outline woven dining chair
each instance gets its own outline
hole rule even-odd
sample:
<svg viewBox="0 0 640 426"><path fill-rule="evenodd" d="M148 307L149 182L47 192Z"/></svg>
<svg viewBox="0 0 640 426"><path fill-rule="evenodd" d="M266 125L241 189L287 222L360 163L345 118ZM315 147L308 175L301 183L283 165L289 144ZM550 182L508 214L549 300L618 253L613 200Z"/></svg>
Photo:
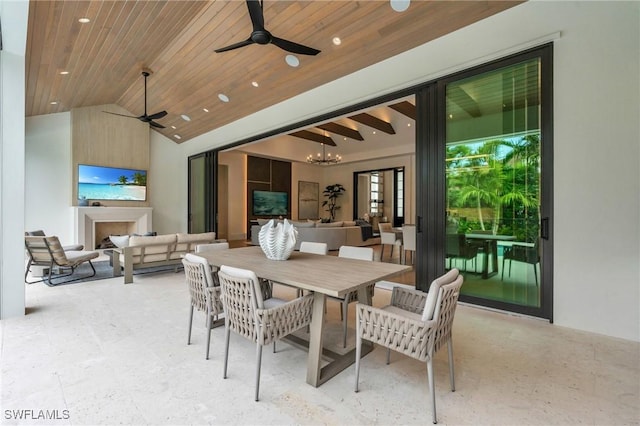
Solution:
<svg viewBox="0 0 640 426"><path fill-rule="evenodd" d="M387 348L387 365L390 361L390 351L394 350L421 361L426 361L428 381L431 400L433 423L437 423L435 400L435 389L433 369L433 356L446 342L448 350L451 390L455 391L452 339L452 326L460 289L463 283L463 277L455 267L444 275L433 281L427 294L417 290L394 287L390 305L383 308L378 308L358 303L356 307L357 320L356 327L357 336L356 341L355 392L359 390L359 375L362 340L367 340Z"/></svg>
<svg viewBox="0 0 640 426"><path fill-rule="evenodd" d="M182 260L187 284L189 289L190 297L190 309L187 346L191 340L192 325L194 308L206 314L206 328L207 332L206 351L205 359L209 359L210 344L212 321L217 321L219 316L223 313L223 306L220 300L220 288L214 281L212 270L208 262L205 258L193 254L187 253Z"/></svg>
<svg viewBox="0 0 640 426"><path fill-rule="evenodd" d="M264 300L258 276L252 271L222 265L220 269L219 276L221 287L221 293L225 314L225 353L223 378L227 379L227 371L230 335L231 331L247 339L256 343L256 356L255 401L259 401L260 371L261 367L262 347L274 342L274 350L276 341L310 324L312 315L313 295L309 294L289 301L273 298Z"/></svg>

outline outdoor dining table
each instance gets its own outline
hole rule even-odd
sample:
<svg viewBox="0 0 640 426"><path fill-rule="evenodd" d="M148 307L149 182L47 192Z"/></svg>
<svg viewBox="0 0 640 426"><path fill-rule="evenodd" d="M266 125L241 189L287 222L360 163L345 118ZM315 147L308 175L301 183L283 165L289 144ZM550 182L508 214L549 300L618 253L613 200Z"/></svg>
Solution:
<svg viewBox="0 0 640 426"><path fill-rule="evenodd" d="M517 237L510 235L477 234L469 233L464 235L470 240L477 240L482 242L485 255L483 260L482 277L483 279L487 279L498 273L498 264L497 241L513 241ZM492 270L489 272L489 256L493 257L491 262Z"/></svg>
<svg viewBox="0 0 640 426"><path fill-rule="evenodd" d="M307 383L316 387L325 382L355 362L355 348L344 354L338 354L323 347L323 336L326 296L343 297L353 291L357 291L359 303L371 304L370 294L366 289L368 284L386 279L411 269L410 266L350 259L329 255L325 256L307 253L293 252L288 260L280 261L267 259L259 246L253 246L219 251L198 253L212 264L219 267L225 265L254 271L258 277L312 292L314 299L308 346ZM372 350L371 344L362 347L363 356ZM322 356L332 359L329 363L322 367ZM302 339L291 336L296 344L303 344Z"/></svg>

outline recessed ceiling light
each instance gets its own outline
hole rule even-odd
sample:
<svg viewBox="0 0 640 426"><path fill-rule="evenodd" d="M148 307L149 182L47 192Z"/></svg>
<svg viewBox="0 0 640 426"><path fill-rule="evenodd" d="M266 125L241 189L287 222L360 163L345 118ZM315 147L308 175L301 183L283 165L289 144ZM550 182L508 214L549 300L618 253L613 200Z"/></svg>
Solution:
<svg viewBox="0 0 640 426"><path fill-rule="evenodd" d="M84 17L77 20L81 23L89 23L91 19Z"/></svg>
<svg viewBox="0 0 640 426"><path fill-rule="evenodd" d="M393 10L397 12L403 12L407 10L409 8L410 4L410 0L390 0L390 4Z"/></svg>
<svg viewBox="0 0 640 426"><path fill-rule="evenodd" d="M204 113L205 112L209 112L210 111L206 108L203 108Z"/></svg>
<svg viewBox="0 0 640 426"><path fill-rule="evenodd" d="M177 134L174 134L174 138L179 139L177 140L181 139L181 136Z"/></svg>
<svg viewBox="0 0 640 426"><path fill-rule="evenodd" d="M183 115L182 113L181 118L186 121L191 121L191 119L188 115L184 114Z"/></svg>
<svg viewBox="0 0 640 426"><path fill-rule="evenodd" d="M341 40L340 37L334 37L332 40L333 44L336 45L336 46L341 44Z"/></svg>
<svg viewBox="0 0 640 426"><path fill-rule="evenodd" d="M407 126L410 127L411 127L411 123L407 123Z"/></svg>
<svg viewBox="0 0 640 426"><path fill-rule="evenodd" d="M69 73L69 71L60 71L60 73L58 74L63 75L68 75Z"/></svg>
<svg viewBox="0 0 640 426"><path fill-rule="evenodd" d="M227 95L220 93L219 95L218 93L218 98L223 102L229 102L230 99L229 98Z"/></svg>
<svg viewBox="0 0 640 426"><path fill-rule="evenodd" d="M298 67L300 63L299 59L296 56L292 55L288 54L290 55L286 55L285 60L288 65L292 67Z"/></svg>
<svg viewBox="0 0 640 426"><path fill-rule="evenodd" d="M59 103L56 101L51 101L50 104L52 105L56 105Z"/></svg>
<svg viewBox="0 0 640 426"><path fill-rule="evenodd" d="M173 129L177 129L175 128L177 127L172 125L171 128Z"/></svg>
<svg viewBox="0 0 640 426"><path fill-rule="evenodd" d="M376 131L371 132L375 135L376 133Z"/></svg>
<svg viewBox="0 0 640 426"><path fill-rule="evenodd" d="M259 83L256 81L252 81L252 83L251 83L253 87L259 87Z"/></svg>

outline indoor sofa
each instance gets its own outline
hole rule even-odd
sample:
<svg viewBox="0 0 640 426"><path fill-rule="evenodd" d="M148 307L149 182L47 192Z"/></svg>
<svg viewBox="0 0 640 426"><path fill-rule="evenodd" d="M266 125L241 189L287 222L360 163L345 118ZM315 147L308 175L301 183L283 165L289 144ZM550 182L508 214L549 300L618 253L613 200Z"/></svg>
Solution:
<svg viewBox="0 0 640 426"><path fill-rule="evenodd" d="M130 236L126 246L114 249L113 258L113 276L121 276L121 268L124 272L124 284L131 283L134 269L148 268L160 266L173 265L177 267L182 265L181 261L184 254L195 252L196 245L216 242L216 236L215 232L194 234L186 234L182 233L151 236Z"/></svg>
<svg viewBox="0 0 640 426"><path fill-rule="evenodd" d="M302 241L326 243L329 250L338 250L342 245L353 246L366 246L380 244L380 237L367 238L363 238L364 233L361 227L356 225L354 221L335 222L329 223L301 222L291 221L298 232L298 236L294 250L298 250ZM251 226L251 241L253 245L259 245L259 234L262 224Z"/></svg>

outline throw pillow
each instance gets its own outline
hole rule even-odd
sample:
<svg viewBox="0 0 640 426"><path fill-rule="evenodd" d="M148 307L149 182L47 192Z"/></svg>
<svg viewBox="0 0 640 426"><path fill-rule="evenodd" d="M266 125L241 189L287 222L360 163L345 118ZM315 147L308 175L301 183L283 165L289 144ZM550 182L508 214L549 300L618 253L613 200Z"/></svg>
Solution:
<svg viewBox="0 0 640 426"><path fill-rule="evenodd" d="M346 227L349 226L356 226L356 221L344 221L342 226Z"/></svg>
<svg viewBox="0 0 640 426"><path fill-rule="evenodd" d="M109 238L114 245L118 248L122 248L130 246L129 245L129 235L110 235Z"/></svg>

